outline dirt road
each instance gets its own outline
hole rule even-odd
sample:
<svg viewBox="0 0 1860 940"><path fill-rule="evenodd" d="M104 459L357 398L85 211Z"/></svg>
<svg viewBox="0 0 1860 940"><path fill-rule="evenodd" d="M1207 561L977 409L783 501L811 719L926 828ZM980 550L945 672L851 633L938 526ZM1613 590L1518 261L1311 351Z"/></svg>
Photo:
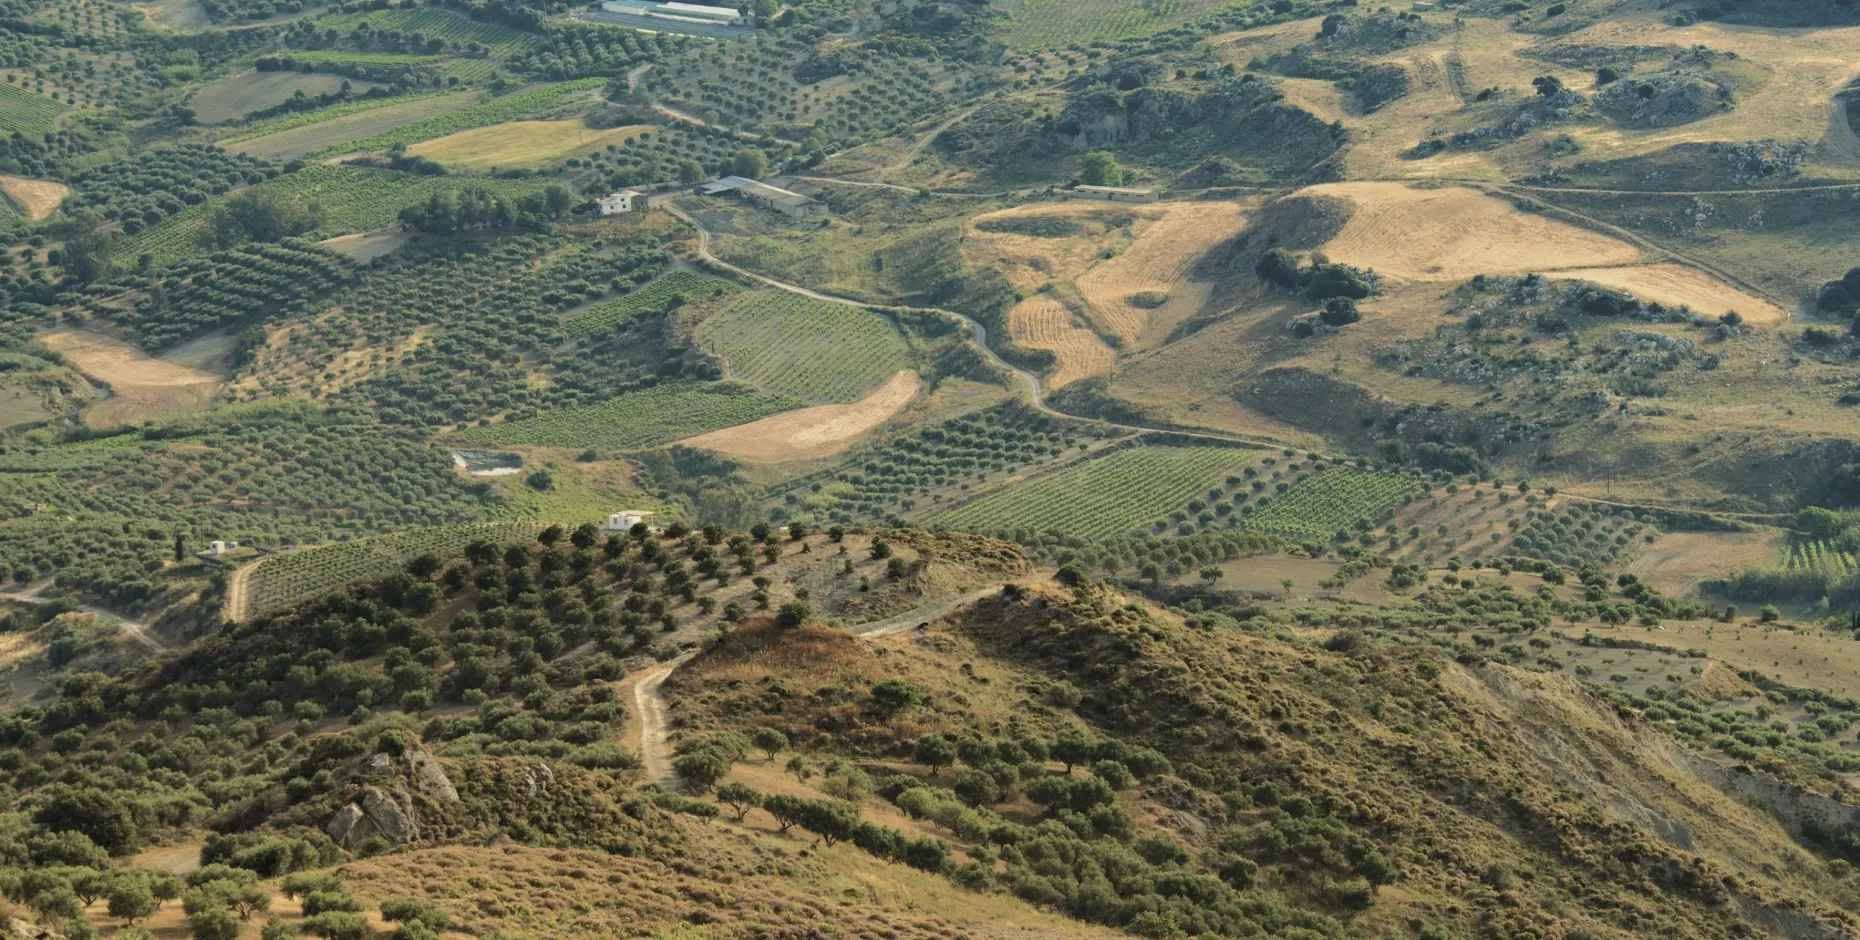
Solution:
<svg viewBox="0 0 1860 940"><path fill-rule="evenodd" d="M75 609L106 619L119 622L125 632L155 653L165 652L170 648L146 631L146 624L118 612L92 605L79 603ZM29 592L0 592L0 598L34 604L44 603L52 599L41 595L50 582L33 587Z"/></svg>

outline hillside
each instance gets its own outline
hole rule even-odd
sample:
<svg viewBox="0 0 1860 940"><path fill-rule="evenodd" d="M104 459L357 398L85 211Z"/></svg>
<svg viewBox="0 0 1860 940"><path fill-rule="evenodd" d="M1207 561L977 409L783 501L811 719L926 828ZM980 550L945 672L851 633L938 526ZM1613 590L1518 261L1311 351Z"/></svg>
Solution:
<svg viewBox="0 0 1860 940"><path fill-rule="evenodd" d="M374 0L0 0L0 580L0 933L59 939L809 938L1826 938L1860 936L1860 370L1859 11L1847 0L1070 0L682 4Z"/></svg>

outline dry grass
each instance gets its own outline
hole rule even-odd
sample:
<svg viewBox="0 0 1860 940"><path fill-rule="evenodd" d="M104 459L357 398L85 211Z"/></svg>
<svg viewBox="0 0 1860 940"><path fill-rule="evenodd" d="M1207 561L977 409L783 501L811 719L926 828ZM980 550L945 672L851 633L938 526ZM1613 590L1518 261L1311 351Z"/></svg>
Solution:
<svg viewBox="0 0 1860 940"><path fill-rule="evenodd" d="M1015 342L1024 347L1052 352L1056 361L1054 369L1045 377L1046 388L1055 390L1079 379L1110 372L1115 364L1116 354L1097 334L1076 323L1073 314L1049 294L1037 294L1013 307L1008 313L1008 330Z"/></svg>
<svg viewBox="0 0 1860 940"><path fill-rule="evenodd" d="M1355 204L1357 210L1336 238L1322 248L1333 260L1374 270L1386 276L1414 281L1457 282L1479 275L1618 266L1642 261L1642 251L1627 242L1520 210L1509 202L1466 187L1419 188L1391 182L1350 182L1312 186L1304 192L1346 198Z"/></svg>
<svg viewBox="0 0 1860 940"><path fill-rule="evenodd" d="M1726 577L1739 570L1777 565L1781 562L1785 539L1783 532L1772 529L1759 529L1748 532L1670 532L1660 534L1653 543L1645 548L1626 569L1668 596L1687 596L1704 580Z"/></svg>
<svg viewBox="0 0 1860 940"><path fill-rule="evenodd" d="M918 373L907 368L855 403L812 407L778 414L744 425L703 434L680 442L687 446L716 451L755 462L774 463L820 459L842 452L861 436L883 424L912 401L922 387Z"/></svg>
<svg viewBox="0 0 1860 940"><path fill-rule="evenodd" d="M101 334L84 331L58 331L39 335L39 342L64 355L69 363L89 377L111 388L112 397L92 407L85 419L94 426L105 427L154 419L202 409L209 403L219 380L216 375L151 357L129 344Z"/></svg>
<svg viewBox="0 0 1860 940"><path fill-rule="evenodd" d="M572 154L623 142L657 129L651 125L634 125L606 130L591 130L577 120L555 121L517 121L463 131L408 147L408 154L429 158L451 167L480 171L501 167L534 167Z"/></svg>
<svg viewBox="0 0 1860 940"><path fill-rule="evenodd" d="M46 218L56 210L69 193L69 187L59 182L0 175L0 196L17 206L28 219L36 221Z"/></svg>
<svg viewBox="0 0 1860 940"><path fill-rule="evenodd" d="M1248 217L1235 202L1163 204L1151 207L1161 213L1150 221L1138 225L1130 248L1078 278L1078 286L1099 326L1123 338L1127 348L1160 343L1174 327L1200 311L1208 299L1212 285L1187 280L1187 272L1211 248L1242 230ZM1133 297L1153 292L1167 295L1161 304L1131 301Z"/></svg>
<svg viewBox="0 0 1860 940"><path fill-rule="evenodd" d="M1739 313L1747 322L1757 325L1773 325L1788 319L1789 313L1776 305L1714 278L1696 269L1676 264L1652 264L1635 266L1560 270L1549 276L1560 279L1585 280L1626 291L1644 300L1656 302L1670 307L1687 306L1710 317L1716 317L1731 311Z"/></svg>

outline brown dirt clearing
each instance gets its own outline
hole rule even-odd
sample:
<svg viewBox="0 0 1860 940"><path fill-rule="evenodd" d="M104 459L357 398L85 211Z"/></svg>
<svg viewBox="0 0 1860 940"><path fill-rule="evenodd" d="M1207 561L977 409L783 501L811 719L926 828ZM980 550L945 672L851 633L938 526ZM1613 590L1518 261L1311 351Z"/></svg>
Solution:
<svg viewBox="0 0 1860 940"><path fill-rule="evenodd" d="M92 407L86 417L87 422L100 428L202 409L209 403L220 378L216 375L151 357L134 346L101 334L77 330L40 334L38 341L64 355L67 361L86 376L111 388L112 396Z"/></svg>
<svg viewBox="0 0 1860 940"><path fill-rule="evenodd" d="M18 206L28 219L36 221L46 218L56 210L69 193L69 187L62 183L8 176L0 176L0 189L10 202Z"/></svg>
<svg viewBox="0 0 1860 940"><path fill-rule="evenodd" d="M914 370L901 370L883 385L855 403L819 406L774 415L748 424L707 433L681 441L686 446L706 449L757 462L781 462L817 459L840 453L859 437L880 425L906 406L920 390L922 380Z"/></svg>

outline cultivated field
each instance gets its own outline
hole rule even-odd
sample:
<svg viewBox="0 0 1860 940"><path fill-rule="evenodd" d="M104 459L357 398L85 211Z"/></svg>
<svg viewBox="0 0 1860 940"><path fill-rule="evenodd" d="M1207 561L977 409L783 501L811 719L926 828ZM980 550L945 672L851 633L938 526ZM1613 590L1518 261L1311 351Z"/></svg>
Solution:
<svg viewBox="0 0 1860 940"><path fill-rule="evenodd" d="M1220 0L1088 0L1078 3L1066 3L1059 0L998 0L991 5L1008 14L1009 24L1005 39L1009 45L1019 50L1036 50L1145 36L1175 27L1220 7Z"/></svg>
<svg viewBox="0 0 1860 940"><path fill-rule="evenodd" d="M307 73L291 71L237 73L204 86L195 92L189 102L196 112L198 121L209 124L237 120L252 112L269 108L289 100L299 90L307 97L336 93L347 80L352 86L352 91L359 95L374 87L373 83L347 79L339 75Z"/></svg>
<svg viewBox="0 0 1860 940"><path fill-rule="evenodd" d="M1392 182L1350 182L1317 185L1301 192L1343 198L1354 204L1355 212L1339 234L1321 249L1334 261L1374 270L1385 276L1416 281L1459 282L1480 274L1501 274L1625 265L1643 260L1642 251L1624 241L1520 210L1506 201L1466 187L1423 188Z"/></svg>
<svg viewBox="0 0 1860 940"><path fill-rule="evenodd" d="M318 164L261 184L261 188L277 194L286 202L303 209L314 203L320 206L323 232L376 232L396 222L401 208L426 201L435 190L457 188L458 182L444 177L416 176L386 169ZM198 252L202 235L211 221L212 204L201 202L124 241L122 249L131 258L147 251L157 264L168 264ZM544 187L547 181L532 179L475 181L511 199Z"/></svg>
<svg viewBox="0 0 1860 940"><path fill-rule="evenodd" d="M36 135L54 130L56 116L68 109L65 105L9 84L0 84L0 133L21 133Z"/></svg>
<svg viewBox="0 0 1860 940"><path fill-rule="evenodd" d="M1258 461L1258 452L1216 447L1130 446L988 494L962 506L928 515L925 522L969 531L1008 532L1023 529L1089 539L1128 534L1165 515L1228 474Z"/></svg>
<svg viewBox="0 0 1860 940"><path fill-rule="evenodd" d="M536 523L485 523L413 529L373 538L314 547L263 558L239 576L242 589L228 599L227 618L236 621L277 610L326 593L347 583L386 576L424 553L446 558L460 552L468 542L480 540L501 542L522 538L542 527Z"/></svg>
<svg viewBox="0 0 1860 940"><path fill-rule="evenodd" d="M219 381L218 376L148 356L136 347L101 334L84 331L57 331L39 335L38 341L63 355L73 367L111 390L111 396L88 410L85 421L95 427L110 427L168 418L203 409L210 401Z"/></svg>
<svg viewBox="0 0 1860 940"><path fill-rule="evenodd" d="M403 122L360 139L350 138L313 152L311 157L328 157L357 152L387 149L398 144L410 145L446 136L462 130L491 127L520 119L561 105L575 95L601 87L605 83L599 79L583 79L545 86L490 99L461 109L449 110L409 123Z"/></svg>
<svg viewBox="0 0 1860 940"><path fill-rule="evenodd" d="M912 401L922 386L916 371L904 370L857 402L812 407L781 413L746 424L693 437L680 442L687 446L711 450L749 461L768 463L821 459L843 451L860 437L885 422Z"/></svg>
<svg viewBox="0 0 1860 940"><path fill-rule="evenodd" d="M10 176L0 176L0 195L15 206L30 220L44 219L56 210L71 190L65 184L53 181L28 179Z"/></svg>
<svg viewBox="0 0 1860 940"><path fill-rule="evenodd" d="M1123 338L1127 348L1158 343L1176 326L1198 312L1208 299L1212 284L1187 280L1187 273L1209 249L1241 231L1248 217L1236 204L1223 202L1167 204L1149 207L1160 214L1136 226L1133 241L1121 254L1098 265L1077 279L1078 286L1099 326Z"/></svg>
<svg viewBox="0 0 1860 940"><path fill-rule="evenodd" d="M431 8L376 10L353 13L340 13L319 19L318 27L350 31L364 22L377 31L393 30L404 34L417 32L427 37L445 39L448 45L461 46L469 42L478 42L488 47L493 57L502 58L516 52L531 50L543 42L537 35L493 23L477 21L447 10Z"/></svg>
<svg viewBox="0 0 1860 940"><path fill-rule="evenodd" d="M320 150L391 131L404 125L412 124L473 106L478 98L477 92L458 92L452 94L422 97L372 106L327 116L328 111L296 116L278 123L287 125L275 131L227 144L228 149L241 153L287 160ZM324 118L317 120L305 120L312 117Z"/></svg>
<svg viewBox="0 0 1860 940"><path fill-rule="evenodd" d="M1094 332L1078 324L1070 311L1051 295L1039 294L1017 304L1008 313L1008 331L1017 344L1027 348L1052 352L1056 361L1055 366L1045 377L1046 388L1055 390L1079 379L1110 372L1115 365L1116 353Z"/></svg>
<svg viewBox="0 0 1860 940"><path fill-rule="evenodd" d="M727 376L778 393L816 401L853 402L906 366L910 351L897 326L881 314L847 304L819 301L778 290L763 290L747 293L704 322L701 335L703 348L725 360Z"/></svg>
<svg viewBox="0 0 1860 940"><path fill-rule="evenodd" d="M450 167L471 171L484 171L499 167L512 168L535 167L578 152L624 142L656 129L651 125L634 125L605 130L590 130L578 120L518 121L469 130L412 145L407 149L410 154L429 158Z"/></svg>
<svg viewBox="0 0 1860 940"><path fill-rule="evenodd" d="M1349 530L1377 522L1419 488L1412 477L1348 468L1331 468L1293 484L1282 493L1260 500L1244 523L1245 529L1290 537L1327 540L1340 530Z"/></svg>
<svg viewBox="0 0 1860 940"><path fill-rule="evenodd" d="M742 386L714 385L666 385L621 396L597 405L546 413L538 417L468 430L460 435L463 439L491 444L627 451L657 446L713 430L748 423L775 413L803 407L805 403L786 397L759 394Z"/></svg>

